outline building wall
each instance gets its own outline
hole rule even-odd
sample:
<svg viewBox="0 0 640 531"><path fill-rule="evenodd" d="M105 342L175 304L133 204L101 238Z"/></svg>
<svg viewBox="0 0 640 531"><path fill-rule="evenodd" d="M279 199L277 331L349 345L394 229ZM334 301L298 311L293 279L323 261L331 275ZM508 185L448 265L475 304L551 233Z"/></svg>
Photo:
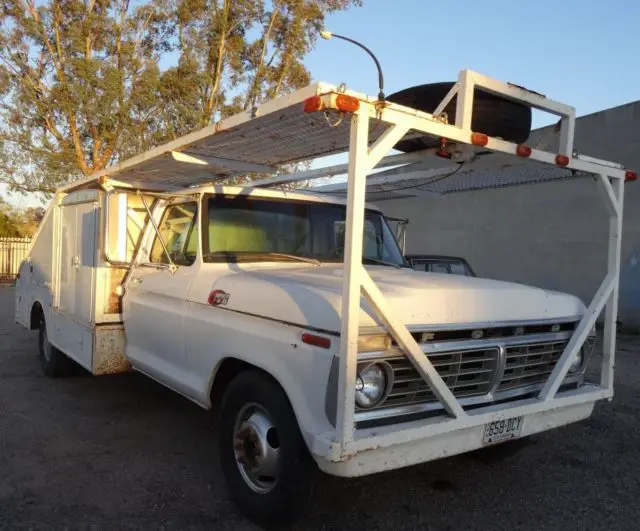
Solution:
<svg viewBox="0 0 640 531"><path fill-rule="evenodd" d="M401 199L377 203L387 215L410 219L407 234L407 253L451 254L465 256L479 276L518 282L575 294L588 304L597 289L606 272L608 217L595 183L591 178L553 183L530 185L417 199ZM577 119L575 149L584 154L624 164L627 168L640 170L640 101ZM625 185L625 202L619 318L625 326L640 328L640 182Z"/></svg>

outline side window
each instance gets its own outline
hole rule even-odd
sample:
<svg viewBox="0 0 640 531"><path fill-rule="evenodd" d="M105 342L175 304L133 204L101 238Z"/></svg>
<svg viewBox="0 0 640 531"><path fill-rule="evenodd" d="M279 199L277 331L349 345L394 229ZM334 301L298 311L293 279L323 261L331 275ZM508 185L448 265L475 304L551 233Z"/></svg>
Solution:
<svg viewBox="0 0 640 531"><path fill-rule="evenodd" d="M438 273L444 273L449 274L450 272L449 268L447 264L448 263L440 262L435 262L431 264L431 272Z"/></svg>
<svg viewBox="0 0 640 531"><path fill-rule="evenodd" d="M468 274L467 270L465 266L462 262L452 262L450 265L452 274L467 276Z"/></svg>
<svg viewBox="0 0 640 531"><path fill-rule="evenodd" d="M382 258L381 252L381 239L379 238L374 225L370 220L365 220L363 230L364 234L363 249L363 256L373 258Z"/></svg>
<svg viewBox="0 0 640 531"><path fill-rule="evenodd" d="M193 264L197 255L199 232L197 224L197 202L170 205L165 211L158 227L161 236L174 263L178 265L189 266ZM159 239L156 234L150 255L150 262L168 264L169 262Z"/></svg>
<svg viewBox="0 0 640 531"><path fill-rule="evenodd" d="M428 271L428 265L426 262L422 261L417 261L417 260L412 262L413 269L417 270L418 271Z"/></svg>

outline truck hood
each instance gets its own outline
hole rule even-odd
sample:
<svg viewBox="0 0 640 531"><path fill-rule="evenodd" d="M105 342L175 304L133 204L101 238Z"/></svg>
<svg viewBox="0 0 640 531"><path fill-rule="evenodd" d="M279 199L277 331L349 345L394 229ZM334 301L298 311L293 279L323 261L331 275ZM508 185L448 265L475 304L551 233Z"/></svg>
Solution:
<svg viewBox="0 0 640 531"><path fill-rule="evenodd" d="M446 325L497 322L546 320L581 316L585 308L582 302L574 296L513 283L464 276L420 272L405 268L399 269L383 266L366 266L367 270L399 318L407 325ZM341 297L343 270L340 264L271 269L243 267L218 278L211 290L222 290L229 295L224 308L294 324L334 332L340 331ZM381 326L381 324L363 298L361 304L360 327Z"/></svg>

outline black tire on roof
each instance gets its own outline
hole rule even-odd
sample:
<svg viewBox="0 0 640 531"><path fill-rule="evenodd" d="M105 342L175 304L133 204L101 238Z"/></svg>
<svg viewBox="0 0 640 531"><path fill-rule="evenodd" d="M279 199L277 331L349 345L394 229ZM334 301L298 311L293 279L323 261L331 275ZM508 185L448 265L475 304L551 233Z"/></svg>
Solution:
<svg viewBox="0 0 640 531"><path fill-rule="evenodd" d="M472 130L509 141L517 143L524 143L528 139L531 129L531 108L527 106L481 90L476 88L474 95L474 103L472 119ZM386 100L429 113L433 112L451 89L453 82L442 82L421 85L408 88L387 96ZM396 144L395 149L406 152L410 152L439 146L438 139L428 136L424 136L419 138L404 140ZM455 123L457 96L444 109L450 124Z"/></svg>

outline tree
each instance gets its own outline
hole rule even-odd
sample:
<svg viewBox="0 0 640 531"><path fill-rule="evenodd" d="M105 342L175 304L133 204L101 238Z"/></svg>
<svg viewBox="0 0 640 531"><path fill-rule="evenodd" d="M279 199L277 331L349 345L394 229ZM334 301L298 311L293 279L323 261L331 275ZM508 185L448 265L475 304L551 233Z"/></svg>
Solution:
<svg viewBox="0 0 640 531"><path fill-rule="evenodd" d="M0 237L30 237L34 235L45 214L44 208L40 207L28 207L22 210L16 208L9 204L0 196Z"/></svg>
<svg viewBox="0 0 640 531"><path fill-rule="evenodd" d="M15 211L11 206L0 197L0 237L19 237L21 234Z"/></svg>
<svg viewBox="0 0 640 531"><path fill-rule="evenodd" d="M43 207L28 207L17 213L17 217L20 232L23 237L32 237L36 232L46 212Z"/></svg>
<svg viewBox="0 0 640 531"><path fill-rule="evenodd" d="M6 0L0 4L0 182L8 183L12 190L50 192L63 182L93 173L117 161L240 110L249 109L265 99L308 84L310 75L301 61L313 45L326 14L360 4L362 0L161 0L131 3L127 0L58 0L38 3L33 0Z"/></svg>

